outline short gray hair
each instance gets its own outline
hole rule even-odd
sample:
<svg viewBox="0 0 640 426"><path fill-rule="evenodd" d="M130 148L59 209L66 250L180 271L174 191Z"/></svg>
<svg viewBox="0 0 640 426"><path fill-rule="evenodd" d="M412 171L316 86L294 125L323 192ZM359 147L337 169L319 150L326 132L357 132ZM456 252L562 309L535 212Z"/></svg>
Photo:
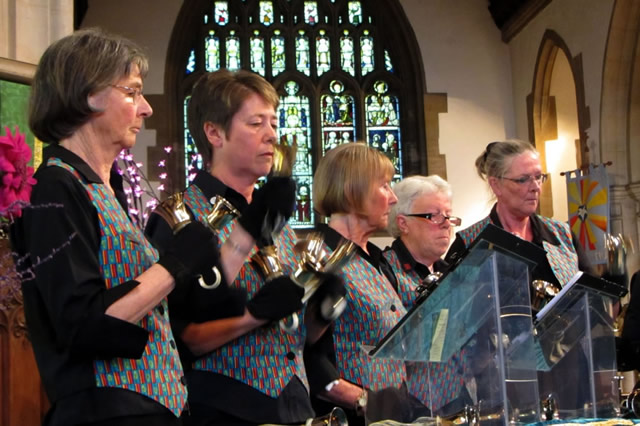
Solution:
<svg viewBox="0 0 640 426"><path fill-rule="evenodd" d="M415 200L421 196L439 193L444 194L450 201L452 197L452 192L450 184L439 176L435 175L424 176L417 175L406 178L394 185L393 189L398 201L392 208L390 213L387 230L395 238L399 237L401 233L396 221L397 215L410 213L411 208Z"/></svg>

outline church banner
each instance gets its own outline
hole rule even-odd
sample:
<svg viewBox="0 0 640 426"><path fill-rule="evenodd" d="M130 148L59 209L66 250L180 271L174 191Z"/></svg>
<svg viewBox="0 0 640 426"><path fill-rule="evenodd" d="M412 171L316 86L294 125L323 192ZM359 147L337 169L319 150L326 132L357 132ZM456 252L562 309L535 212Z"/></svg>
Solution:
<svg viewBox="0 0 640 426"><path fill-rule="evenodd" d="M589 262L593 265L606 264L607 260L607 253L605 247L605 234L609 233L610 212L609 193L609 180L604 164L599 166L591 165L587 168L566 172L567 193L569 222L572 232L576 235L588 258Z"/></svg>

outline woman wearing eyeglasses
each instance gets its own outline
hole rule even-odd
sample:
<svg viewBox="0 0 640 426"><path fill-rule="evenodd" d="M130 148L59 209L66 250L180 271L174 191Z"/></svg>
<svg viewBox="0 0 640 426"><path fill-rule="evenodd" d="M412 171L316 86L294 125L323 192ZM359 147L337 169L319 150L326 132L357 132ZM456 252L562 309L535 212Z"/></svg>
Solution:
<svg viewBox="0 0 640 426"><path fill-rule="evenodd" d="M418 297L426 297L435 289L423 283L430 274L443 273L448 269L448 263L442 259L450 244L453 227L461 225L461 219L451 215L452 190L448 182L436 175L429 176L409 176L392 187L399 201L391 209L388 227L389 232L395 239L390 247L386 248L383 254L391 266L397 278L397 290L407 311L413 306ZM412 371L408 379L409 391L424 403L429 405L436 412L456 412L471 400L466 398L461 374L462 366L460 357L455 355L445 363L433 363L429 365L429 372L416 370ZM428 389L436 389L432 396ZM427 382L431 376L431 384Z"/></svg>
<svg viewBox="0 0 640 426"><path fill-rule="evenodd" d="M443 273L448 265L442 258L450 245L453 226L460 226L462 219L451 215L451 202L452 192L449 184L437 175L429 176L411 176L393 186L399 202L392 207L389 219L388 231L395 239L390 247L385 248L384 254L398 278L398 291L406 308L411 308L416 298L418 288L423 280L433 273Z"/></svg>
<svg viewBox="0 0 640 426"><path fill-rule="evenodd" d="M457 233L456 238L444 259L451 262L457 260L471 243L487 225L491 223L544 248L548 262L534 269L532 278L550 282L559 288L571 279L579 270L588 271L589 266L578 244L566 223L536 214L539 203L542 186L548 176L543 173L539 154L529 142L517 140L491 142L475 162L477 171L481 178L487 181L496 199L495 203L488 217Z"/></svg>
<svg viewBox="0 0 640 426"><path fill-rule="evenodd" d="M589 271L589 265L567 223L536 214L543 183L548 176L543 173L539 154L531 144L525 141L510 140L489 143L485 150L476 160L475 164L480 177L487 181L496 199L496 203L487 217L456 234L456 238L445 258L450 263L457 261L483 229L491 223L545 249L547 261L533 269L531 279L549 282L560 288L580 270ZM554 367L567 374L549 376L543 373L539 373L539 387L544 395L553 394L558 407L578 407L586 397L572 385L583 372L576 369L575 365L585 365L584 356L580 351L572 350ZM478 394L490 394L489 389L495 388L496 384L491 376L485 376L477 382Z"/></svg>
<svg viewBox="0 0 640 426"><path fill-rule="evenodd" d="M130 219L122 179L113 164L122 150L133 147L144 122L153 112L141 91L148 68L148 61L139 46L128 40L93 28L76 32L57 41L47 48L39 62L32 85L29 113L29 124L34 134L47 144L30 199L31 205L12 227L12 246L20 258L25 318L38 367L51 407L44 421L45 425L160 426L181 425L180 417L187 400L186 382L169 321L167 297L176 287L184 289L199 274L208 285L216 278L213 269L219 257L215 236L203 225L193 221L171 237L171 249L160 256Z"/></svg>

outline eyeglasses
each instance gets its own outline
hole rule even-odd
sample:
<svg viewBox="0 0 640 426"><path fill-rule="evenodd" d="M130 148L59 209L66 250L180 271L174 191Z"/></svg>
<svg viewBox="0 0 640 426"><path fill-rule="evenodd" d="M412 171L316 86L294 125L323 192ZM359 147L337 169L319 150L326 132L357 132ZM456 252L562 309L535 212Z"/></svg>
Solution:
<svg viewBox="0 0 640 426"><path fill-rule="evenodd" d="M461 218L453 216L446 216L440 213L415 213L413 214L407 214L404 216L413 217L417 217L427 219L433 223L437 225L443 224L447 219L451 225L456 226L461 226Z"/></svg>
<svg viewBox="0 0 640 426"><path fill-rule="evenodd" d="M121 89L127 96L131 97L134 103L138 103L138 100L139 102L141 96L145 96L142 89L137 87L135 88L130 87L121 85L117 85L113 84L110 86L119 89Z"/></svg>
<svg viewBox="0 0 640 426"><path fill-rule="evenodd" d="M522 185L529 184L534 181L540 184L545 182L548 178L548 174L544 173L536 175L526 175L519 178L512 178L504 177L502 178L516 183Z"/></svg>

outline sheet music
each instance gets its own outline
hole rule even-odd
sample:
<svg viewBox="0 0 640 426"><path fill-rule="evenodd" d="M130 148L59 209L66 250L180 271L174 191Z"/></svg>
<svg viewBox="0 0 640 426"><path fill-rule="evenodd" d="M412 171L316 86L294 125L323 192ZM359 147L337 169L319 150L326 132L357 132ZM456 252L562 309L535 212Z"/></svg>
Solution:
<svg viewBox="0 0 640 426"><path fill-rule="evenodd" d="M429 360L436 362L441 362L445 339L448 320L449 310L447 309L441 309L438 315L433 334L429 356Z"/></svg>

